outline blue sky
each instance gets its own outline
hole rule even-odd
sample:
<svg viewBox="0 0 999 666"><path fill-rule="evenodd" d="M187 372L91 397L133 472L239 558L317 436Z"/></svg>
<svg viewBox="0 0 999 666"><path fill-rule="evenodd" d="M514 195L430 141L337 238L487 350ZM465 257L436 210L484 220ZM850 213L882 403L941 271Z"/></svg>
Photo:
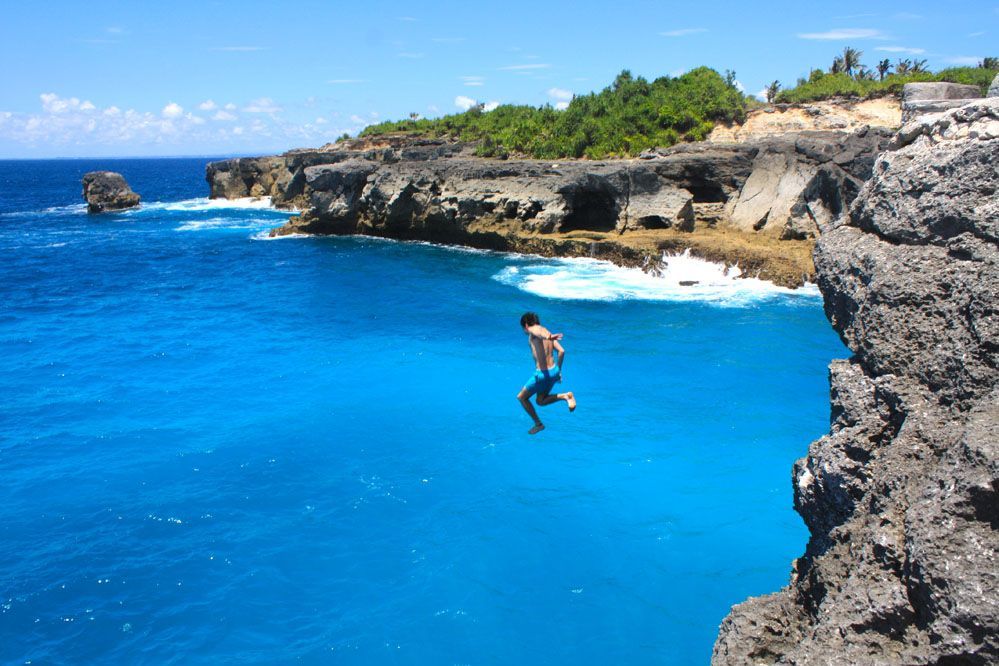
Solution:
<svg viewBox="0 0 999 666"><path fill-rule="evenodd" d="M355 2L273 1L139 3L135 2L8 2L0 27L0 157L195 155L253 154L320 145L375 121L405 117L412 111L428 117L457 112L472 102L554 104L606 86L622 68L650 78L702 65L733 70L748 92L755 93L773 79L790 84L816 66L825 67L846 45L861 49L869 65L884 57L926 59L932 69L975 62L985 56L999 56L999 1L834 2L537 2Z"/></svg>

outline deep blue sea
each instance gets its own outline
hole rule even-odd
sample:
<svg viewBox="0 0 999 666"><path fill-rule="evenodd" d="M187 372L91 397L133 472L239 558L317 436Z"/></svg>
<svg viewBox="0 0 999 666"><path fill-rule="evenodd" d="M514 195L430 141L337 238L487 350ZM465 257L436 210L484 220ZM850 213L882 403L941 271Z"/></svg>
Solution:
<svg viewBox="0 0 999 666"><path fill-rule="evenodd" d="M827 363L848 354L824 317L816 290L789 293L679 257L663 279L589 260L562 261L357 237L266 240L266 231L288 216L259 202L209 202L202 159L0 162L0 664L214 664L259 663L418 664L705 664L719 624L733 603L786 585L792 559L803 552L808 533L792 508L790 466L828 426ZM580 407L570 415L562 402L540 411L548 429L535 437L515 395L534 369L518 317L533 309L552 330L565 333L564 390L575 390ZM121 171L144 200L140 210L88 217L79 194L82 174L96 167ZM702 282L691 289L674 284L679 275L697 273Z"/></svg>

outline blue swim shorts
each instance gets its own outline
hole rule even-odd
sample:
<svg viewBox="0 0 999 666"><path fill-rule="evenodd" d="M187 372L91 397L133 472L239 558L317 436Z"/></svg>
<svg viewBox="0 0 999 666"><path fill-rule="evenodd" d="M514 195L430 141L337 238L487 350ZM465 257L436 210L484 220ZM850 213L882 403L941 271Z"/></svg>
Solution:
<svg viewBox="0 0 999 666"><path fill-rule="evenodd" d="M524 384L524 390L527 391L528 397L538 394L545 395L550 393L555 384L561 381L561 370L559 365L553 367L545 370L536 370L529 380Z"/></svg>

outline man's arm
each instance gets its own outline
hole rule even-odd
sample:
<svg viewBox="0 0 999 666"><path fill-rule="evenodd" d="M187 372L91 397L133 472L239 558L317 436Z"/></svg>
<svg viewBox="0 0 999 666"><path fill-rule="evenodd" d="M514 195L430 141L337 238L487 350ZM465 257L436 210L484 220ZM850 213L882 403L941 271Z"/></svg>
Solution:
<svg viewBox="0 0 999 666"><path fill-rule="evenodd" d="M563 367L565 355L565 350L556 338L553 343L554 348L558 354L558 360L557 364L561 370Z"/></svg>

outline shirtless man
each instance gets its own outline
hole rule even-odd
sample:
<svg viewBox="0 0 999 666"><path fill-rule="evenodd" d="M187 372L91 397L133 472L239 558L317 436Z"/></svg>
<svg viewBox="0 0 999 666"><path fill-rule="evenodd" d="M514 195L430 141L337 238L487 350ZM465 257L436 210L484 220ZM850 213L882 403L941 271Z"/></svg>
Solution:
<svg viewBox="0 0 999 666"><path fill-rule="evenodd" d="M570 412L576 408L576 401L572 392L549 394L555 384L561 381L561 372L566 352L559 342L564 337L561 333L553 334L540 324L537 314L528 311L520 318L521 326L528 337L536 367L536 371L520 391L517 396L524 409L533 420L535 425L528 431L532 436L545 428L530 401L531 396L536 394L536 401L539 406L546 406L562 400L566 401ZM554 351L558 351L558 360L554 359Z"/></svg>

